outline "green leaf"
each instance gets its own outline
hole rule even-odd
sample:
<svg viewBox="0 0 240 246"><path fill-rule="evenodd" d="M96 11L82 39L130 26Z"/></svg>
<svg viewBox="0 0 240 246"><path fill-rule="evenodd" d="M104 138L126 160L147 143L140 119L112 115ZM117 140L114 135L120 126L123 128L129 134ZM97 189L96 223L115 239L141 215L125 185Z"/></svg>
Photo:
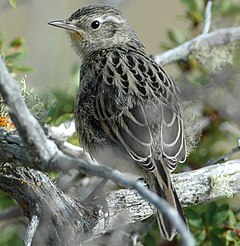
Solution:
<svg viewBox="0 0 240 246"><path fill-rule="evenodd" d="M199 11L191 11L193 12L189 13L189 15L194 22L197 23L201 23L202 22L204 18L203 17Z"/></svg>
<svg viewBox="0 0 240 246"><path fill-rule="evenodd" d="M0 210L7 208L12 205L14 204L14 203L11 197L7 194L3 192L0 192Z"/></svg>
<svg viewBox="0 0 240 246"><path fill-rule="evenodd" d="M34 69L32 67L28 66L16 66L15 65L14 70L19 72L28 73L32 71Z"/></svg>
<svg viewBox="0 0 240 246"><path fill-rule="evenodd" d="M68 142L75 145L79 145L79 142L78 137L76 131L68 140Z"/></svg>
<svg viewBox="0 0 240 246"><path fill-rule="evenodd" d="M168 44L164 43L159 46L164 50L168 50L174 47L173 46L173 45Z"/></svg>
<svg viewBox="0 0 240 246"><path fill-rule="evenodd" d="M67 113L63 114L56 119L55 119L53 123L55 124L53 125L58 125L66 121L71 120L73 116L72 113Z"/></svg>
<svg viewBox="0 0 240 246"><path fill-rule="evenodd" d="M16 52L5 56L5 60L8 62L9 61L11 61L19 57L24 53L20 51L18 52Z"/></svg>
<svg viewBox="0 0 240 246"><path fill-rule="evenodd" d="M191 7L191 4L192 0L181 0L181 2L189 8Z"/></svg>
<svg viewBox="0 0 240 246"><path fill-rule="evenodd" d="M236 238L236 233L231 230L227 230L229 231L226 231L226 240L229 241L234 241Z"/></svg>
<svg viewBox="0 0 240 246"><path fill-rule="evenodd" d="M215 211L214 216L213 214L212 224L215 224L213 225L224 223L227 219L229 215L229 206L226 204L221 205L223 206L218 207Z"/></svg>
<svg viewBox="0 0 240 246"><path fill-rule="evenodd" d="M182 33L179 29L175 28L171 28L170 31L169 29L167 34L170 40L175 44L180 44L184 42L184 37Z"/></svg>
<svg viewBox="0 0 240 246"><path fill-rule="evenodd" d="M225 230L224 228L217 227L213 227L213 230L212 228L211 233L219 237L220 237L224 234Z"/></svg>
<svg viewBox="0 0 240 246"><path fill-rule="evenodd" d="M194 233L194 236L196 240L196 244L198 245L202 245L202 244L206 238L206 232L207 231L203 230L201 231L199 232L201 233Z"/></svg>
<svg viewBox="0 0 240 246"><path fill-rule="evenodd" d="M204 217L206 225L212 225L212 221L214 216L214 214L217 208L217 206L215 202L211 202L213 203L210 203L208 208L206 212Z"/></svg>
<svg viewBox="0 0 240 246"><path fill-rule="evenodd" d="M144 241L146 246L147 245L152 246L157 245L156 239L155 239L154 235L153 235L149 233L145 236Z"/></svg>
<svg viewBox="0 0 240 246"><path fill-rule="evenodd" d="M198 213L197 213L192 209L188 209L187 212L187 216L189 224L197 228L201 228L203 227L203 223L202 219Z"/></svg>
<svg viewBox="0 0 240 246"><path fill-rule="evenodd" d="M213 231L210 232L210 240L212 244L211 245L221 246L225 246L226 245L225 243L225 239L220 237L220 235L213 230Z"/></svg>
<svg viewBox="0 0 240 246"><path fill-rule="evenodd" d="M2 230L1 229L0 238L0 244L1 246L18 245L23 245L22 242L21 238L17 235L17 230L16 226L7 227Z"/></svg>
<svg viewBox="0 0 240 246"><path fill-rule="evenodd" d="M16 8L16 0L9 0L10 5L14 8Z"/></svg>
<svg viewBox="0 0 240 246"><path fill-rule="evenodd" d="M204 10L205 6L205 1L193 0L181 0L183 4L187 7L189 11L193 11L200 12Z"/></svg>
<svg viewBox="0 0 240 246"><path fill-rule="evenodd" d="M240 229L240 222L237 222L235 225L236 228Z"/></svg>
<svg viewBox="0 0 240 246"><path fill-rule="evenodd" d="M17 47L22 46L26 43L25 42L24 38L20 37L17 37L11 41L10 44L11 47Z"/></svg>
<svg viewBox="0 0 240 246"><path fill-rule="evenodd" d="M235 225L236 221L236 219L235 215L232 210L229 210L228 212L229 216L228 214L229 220L229 225Z"/></svg>

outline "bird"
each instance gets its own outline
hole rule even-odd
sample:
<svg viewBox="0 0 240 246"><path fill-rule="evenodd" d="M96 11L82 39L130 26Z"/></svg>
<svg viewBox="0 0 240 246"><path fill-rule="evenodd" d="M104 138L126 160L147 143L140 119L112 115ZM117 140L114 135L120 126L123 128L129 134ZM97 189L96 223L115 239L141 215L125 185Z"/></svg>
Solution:
<svg viewBox="0 0 240 246"><path fill-rule="evenodd" d="M80 80L76 100L75 112L74 114L76 129L80 143L93 159L121 171L126 172L130 175L146 179L151 190L164 199L177 210L183 221L187 225L186 219L178 197L171 181L170 174L176 169L177 164L185 161L191 147L191 135L187 128L188 120L185 120L177 85L164 69L156 63L152 57L148 55L144 46L127 20L119 10L111 6L105 5L90 5L76 10L68 19L52 21L47 24L64 29L69 35L71 44L79 58L80 68ZM172 240L177 233L176 228L161 212L157 210L157 219L161 234L168 240Z"/></svg>

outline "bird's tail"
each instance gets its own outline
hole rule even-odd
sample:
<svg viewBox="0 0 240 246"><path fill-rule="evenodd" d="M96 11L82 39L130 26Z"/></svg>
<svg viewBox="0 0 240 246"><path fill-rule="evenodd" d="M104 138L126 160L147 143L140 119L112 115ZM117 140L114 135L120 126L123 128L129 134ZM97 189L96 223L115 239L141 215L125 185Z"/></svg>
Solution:
<svg viewBox="0 0 240 246"><path fill-rule="evenodd" d="M157 161L156 165L158 169L154 172L148 172L148 181L149 179L151 189L161 197L165 199L172 207L176 209L181 217L187 226L187 222L182 208L181 205L171 181L169 171L164 168L160 161ZM169 221L167 217L163 215L160 211L157 211L157 219L159 227L161 233L167 240L171 241L177 233L176 229L173 224Z"/></svg>

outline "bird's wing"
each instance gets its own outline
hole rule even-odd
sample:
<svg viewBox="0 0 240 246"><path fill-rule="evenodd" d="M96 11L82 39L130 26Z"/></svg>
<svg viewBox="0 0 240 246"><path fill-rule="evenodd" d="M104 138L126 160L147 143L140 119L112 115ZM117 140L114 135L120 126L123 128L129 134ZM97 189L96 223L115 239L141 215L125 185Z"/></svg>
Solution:
<svg viewBox="0 0 240 246"><path fill-rule="evenodd" d="M94 116L101 122L103 130L116 142L121 144L134 160L150 171L154 170L154 165L152 161L152 149L155 141L157 141L163 158L165 158L168 169L173 170L178 162L184 161L186 157L186 151L183 125L176 97L175 87L174 83L160 67L152 60L142 53L133 51L131 52L115 51L108 54L107 60L103 68L96 78L99 80L97 96L95 102L95 109Z"/></svg>

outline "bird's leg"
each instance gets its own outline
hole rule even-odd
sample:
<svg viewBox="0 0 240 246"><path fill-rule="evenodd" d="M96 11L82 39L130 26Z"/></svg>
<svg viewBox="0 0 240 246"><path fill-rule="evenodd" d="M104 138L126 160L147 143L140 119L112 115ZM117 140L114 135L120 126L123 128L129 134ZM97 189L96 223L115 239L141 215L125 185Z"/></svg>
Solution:
<svg viewBox="0 0 240 246"><path fill-rule="evenodd" d="M103 178L103 179L96 187L88 196L84 201L85 205L86 204L94 203L95 205L99 204L103 207L102 208L104 215L105 219L104 226L106 227L108 223L109 217L109 210L107 206L106 205L106 201L105 196L103 193L103 189L108 181L110 179L106 178Z"/></svg>
<svg viewBox="0 0 240 246"><path fill-rule="evenodd" d="M88 204L96 200L102 199L99 197L104 197L103 193L103 189L106 184L107 183L109 179L107 178L103 178L103 179L95 188L87 197L84 201L84 203Z"/></svg>
<svg viewBox="0 0 240 246"><path fill-rule="evenodd" d="M147 180L148 179L146 179L142 177L141 177L137 179L137 182L139 182L143 183L144 187L148 189L150 189L150 186Z"/></svg>

